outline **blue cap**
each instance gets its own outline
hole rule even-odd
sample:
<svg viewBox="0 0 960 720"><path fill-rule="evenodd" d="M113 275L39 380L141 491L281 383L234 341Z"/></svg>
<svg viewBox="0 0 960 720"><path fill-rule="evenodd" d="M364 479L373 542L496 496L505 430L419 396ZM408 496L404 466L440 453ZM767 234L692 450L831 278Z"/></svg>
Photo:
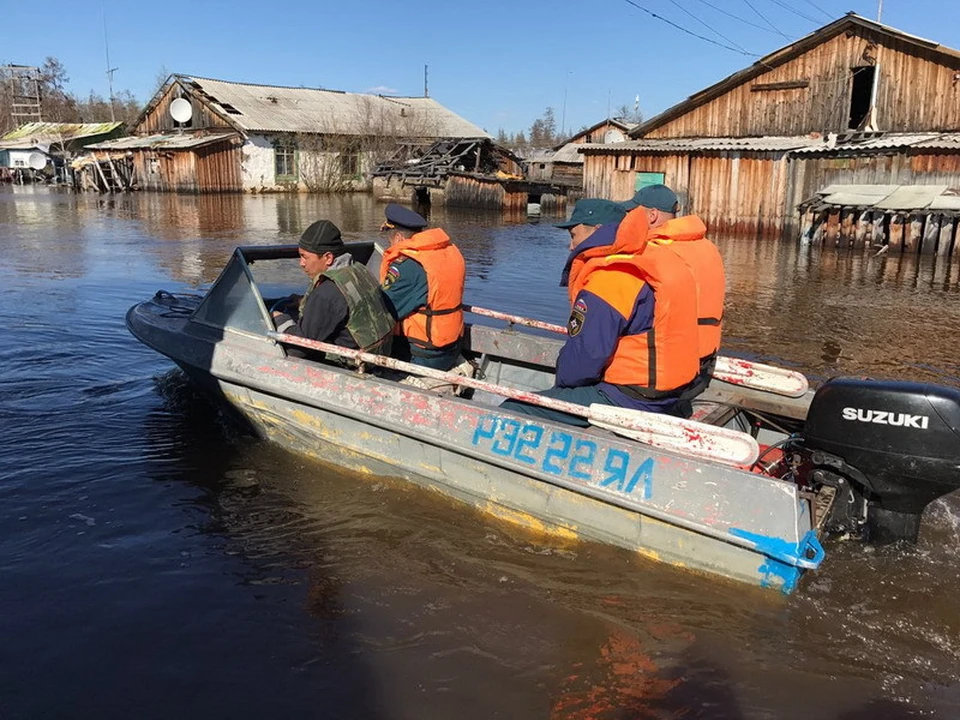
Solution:
<svg viewBox="0 0 960 720"><path fill-rule="evenodd" d="M669 213L677 213L679 209L679 202L676 194L664 184L656 184L647 186L641 189L629 200L619 203L628 211L641 206Z"/></svg>
<svg viewBox="0 0 960 720"><path fill-rule="evenodd" d="M625 216L626 210L622 204L602 199L587 198L578 200L570 217L566 222L555 224L558 228L568 229L580 224L595 226L619 223Z"/></svg>
<svg viewBox="0 0 960 720"><path fill-rule="evenodd" d="M384 212L386 221L381 229L397 228L416 231L424 229L428 223L421 215L410 209L395 203L388 203Z"/></svg>

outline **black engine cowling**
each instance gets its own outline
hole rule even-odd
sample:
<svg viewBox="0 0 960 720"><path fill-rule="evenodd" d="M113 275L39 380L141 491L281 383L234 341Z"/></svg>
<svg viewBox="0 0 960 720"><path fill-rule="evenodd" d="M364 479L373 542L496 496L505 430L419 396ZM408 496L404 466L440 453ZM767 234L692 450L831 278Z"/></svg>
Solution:
<svg viewBox="0 0 960 720"><path fill-rule="evenodd" d="M871 542L884 543L904 539L915 541L919 530L920 517L925 507L935 499L960 488L960 390L928 384L843 378L834 378L820 387L812 400L803 432L805 444L812 452L813 464L841 476L855 487L867 502L867 528Z"/></svg>

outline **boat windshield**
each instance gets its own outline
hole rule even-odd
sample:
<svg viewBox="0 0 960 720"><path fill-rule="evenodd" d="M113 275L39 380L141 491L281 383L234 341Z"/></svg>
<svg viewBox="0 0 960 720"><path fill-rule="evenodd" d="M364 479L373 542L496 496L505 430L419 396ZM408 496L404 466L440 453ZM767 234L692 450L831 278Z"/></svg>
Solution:
<svg viewBox="0 0 960 720"><path fill-rule="evenodd" d="M238 249L191 318L192 321L218 328L231 328L261 334L274 329L263 301L251 275L242 251Z"/></svg>

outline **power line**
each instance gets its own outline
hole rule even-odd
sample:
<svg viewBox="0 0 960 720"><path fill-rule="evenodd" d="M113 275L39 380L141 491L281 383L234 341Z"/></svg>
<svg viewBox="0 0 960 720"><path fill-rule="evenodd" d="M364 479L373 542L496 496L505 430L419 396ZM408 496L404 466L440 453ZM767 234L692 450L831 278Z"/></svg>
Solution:
<svg viewBox="0 0 960 720"><path fill-rule="evenodd" d="M770 28L753 22L731 13L716 5L706 0L699 0L697 1L731 18L751 27L762 30L766 32L771 32ZM771 31L782 35L776 28Z"/></svg>
<svg viewBox="0 0 960 720"><path fill-rule="evenodd" d="M756 53L748 52L732 46L723 44L709 38L693 32L641 6L633 0L624 0L629 4L654 18L667 24L684 33L709 43L737 53L753 57L759 57Z"/></svg>
<svg viewBox="0 0 960 720"><path fill-rule="evenodd" d="M777 33L789 40L792 39L781 31L762 13L748 0L743 0L747 5L751 9L771 28Z"/></svg>
<svg viewBox="0 0 960 720"><path fill-rule="evenodd" d="M820 25L820 21L801 12L780 0L770 0L775 4L787 10L804 19L817 25Z"/></svg>
<svg viewBox="0 0 960 720"><path fill-rule="evenodd" d="M834 19L834 16L829 13L816 3L811 0L804 0L806 2L820 12L829 19Z"/></svg>
<svg viewBox="0 0 960 720"><path fill-rule="evenodd" d="M750 54L748 51L733 40L720 32L682 6L675 0L668 0L675 6L715 34L739 49L746 54Z"/></svg>

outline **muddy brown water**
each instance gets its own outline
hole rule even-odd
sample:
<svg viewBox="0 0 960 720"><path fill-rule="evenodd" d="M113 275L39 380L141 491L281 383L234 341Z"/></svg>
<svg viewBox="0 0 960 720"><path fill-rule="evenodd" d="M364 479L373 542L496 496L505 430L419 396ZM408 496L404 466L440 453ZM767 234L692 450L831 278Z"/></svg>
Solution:
<svg viewBox="0 0 960 720"><path fill-rule="evenodd" d="M685 573L600 544L563 542L495 521L446 499L386 478L360 477L299 457L245 434L192 389L169 361L136 342L123 326L127 308L157 291L196 291L210 284L236 244L293 242L312 220L329 216L351 240L374 237L383 209L371 197L126 195L110 198L6 186L0 194L0 719L25 718L697 718L888 718L960 716L960 497L950 497L929 508L917 547L871 550L852 543L827 543L827 562L790 597ZM728 270L727 349L732 353L795 367L818 381L838 373L960 384L958 265L927 257L897 258L805 248L791 242L717 237ZM563 323L564 294L556 284L567 238L549 222L438 208L431 217L454 236L469 262L467 301Z"/></svg>

